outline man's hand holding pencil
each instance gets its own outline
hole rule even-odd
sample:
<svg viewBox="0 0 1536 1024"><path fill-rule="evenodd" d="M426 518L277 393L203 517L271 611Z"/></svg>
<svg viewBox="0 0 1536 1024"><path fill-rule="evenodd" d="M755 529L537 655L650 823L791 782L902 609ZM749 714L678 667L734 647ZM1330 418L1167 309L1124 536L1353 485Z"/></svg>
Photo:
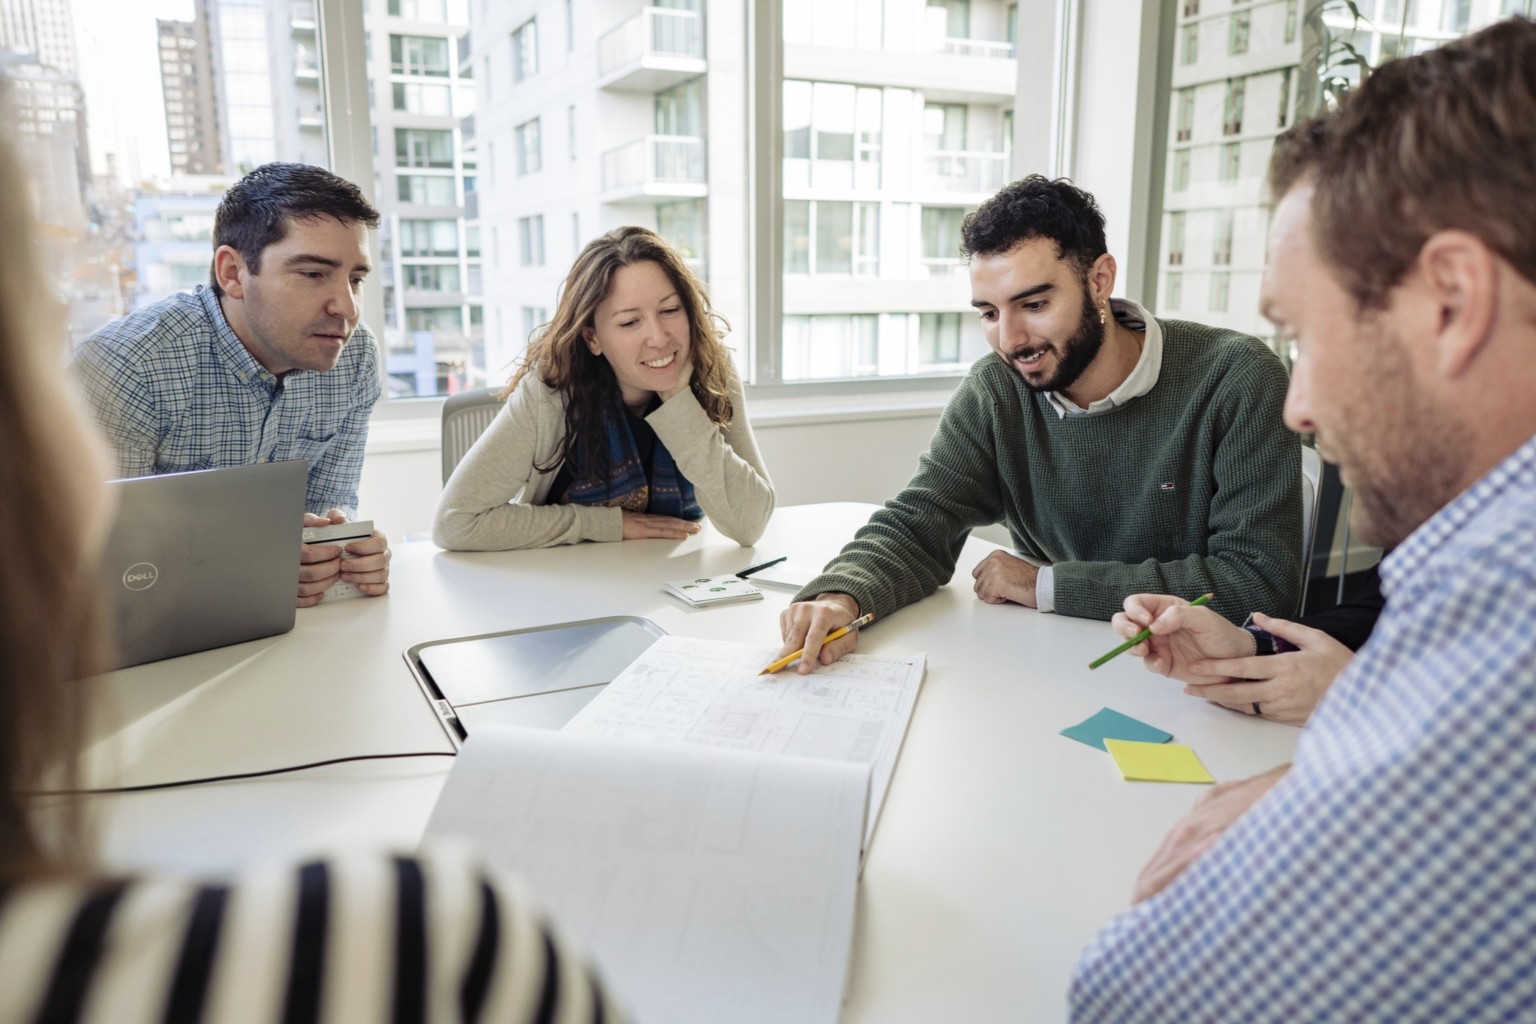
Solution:
<svg viewBox="0 0 1536 1024"><path fill-rule="evenodd" d="M859 632L856 628L827 644L828 635L858 619L862 613L858 603L849 593L827 592L817 595L813 600L793 603L782 612L780 619L783 642L779 657L783 658L803 649L804 653L794 667L801 674L810 673L816 664L829 665L856 649Z"/></svg>

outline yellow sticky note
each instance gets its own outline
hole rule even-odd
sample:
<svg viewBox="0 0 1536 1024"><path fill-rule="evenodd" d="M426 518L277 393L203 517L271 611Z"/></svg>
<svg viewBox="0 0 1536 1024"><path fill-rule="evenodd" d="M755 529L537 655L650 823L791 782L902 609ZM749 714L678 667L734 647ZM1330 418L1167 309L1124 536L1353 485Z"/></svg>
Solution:
<svg viewBox="0 0 1536 1024"><path fill-rule="evenodd" d="M1180 744L1127 741L1105 738L1104 743L1115 761L1124 779L1129 780L1199 783L1211 783L1215 781L1189 746Z"/></svg>

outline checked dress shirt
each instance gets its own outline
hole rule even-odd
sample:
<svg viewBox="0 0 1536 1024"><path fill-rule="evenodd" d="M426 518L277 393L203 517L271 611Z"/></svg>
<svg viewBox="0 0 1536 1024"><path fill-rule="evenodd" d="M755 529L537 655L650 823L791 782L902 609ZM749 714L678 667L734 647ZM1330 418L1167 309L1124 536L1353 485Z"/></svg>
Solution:
<svg viewBox="0 0 1536 1024"><path fill-rule="evenodd" d="M1375 632L1316 709L1298 744L1292 770L1164 892L1119 916L1100 932L1077 963L1069 997L1072 1020L1083 1022L1463 1022L1536 1020L1536 438L1531 439L1423 525L1381 563L1388 604Z"/></svg>
<svg viewBox="0 0 1536 1024"><path fill-rule="evenodd" d="M260 366L233 333L211 288L200 286L193 292L173 295L104 326L78 347L74 365L93 411L114 450L120 476L133 477L297 459L309 462L305 509L321 515L333 506L354 517L370 413L381 392L378 349L374 337L360 325L343 350L337 366L326 372L291 370L280 380Z"/></svg>

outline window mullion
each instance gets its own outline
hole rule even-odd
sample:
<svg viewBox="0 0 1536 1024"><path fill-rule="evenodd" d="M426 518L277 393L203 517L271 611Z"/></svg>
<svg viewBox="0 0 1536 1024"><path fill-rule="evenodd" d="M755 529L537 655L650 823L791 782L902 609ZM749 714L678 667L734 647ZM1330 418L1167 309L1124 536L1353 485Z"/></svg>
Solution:
<svg viewBox="0 0 1536 1024"><path fill-rule="evenodd" d="M747 75L747 192L748 290L747 298L751 384L769 388L781 382L783 283L783 128L782 123L783 57L782 0L755 0L748 10L745 55Z"/></svg>
<svg viewBox="0 0 1536 1024"><path fill-rule="evenodd" d="M363 0L318 0L316 30L318 69L323 99L327 154L331 172L355 184L373 205L378 206L369 97L369 86ZM382 274L378 274L363 291L362 321L382 339L384 316ZM369 238L370 261L375 268L382 267L376 231Z"/></svg>

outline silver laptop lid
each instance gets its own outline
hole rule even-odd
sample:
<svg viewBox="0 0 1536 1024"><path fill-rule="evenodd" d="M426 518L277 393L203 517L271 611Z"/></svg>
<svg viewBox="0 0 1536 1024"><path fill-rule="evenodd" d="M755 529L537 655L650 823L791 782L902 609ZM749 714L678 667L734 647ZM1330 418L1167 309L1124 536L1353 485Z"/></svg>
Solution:
<svg viewBox="0 0 1536 1024"><path fill-rule="evenodd" d="M118 514L101 559L100 580L106 594L108 621L115 629L115 667L119 668L282 633L294 626L307 462L293 461L111 481L118 494Z"/></svg>

